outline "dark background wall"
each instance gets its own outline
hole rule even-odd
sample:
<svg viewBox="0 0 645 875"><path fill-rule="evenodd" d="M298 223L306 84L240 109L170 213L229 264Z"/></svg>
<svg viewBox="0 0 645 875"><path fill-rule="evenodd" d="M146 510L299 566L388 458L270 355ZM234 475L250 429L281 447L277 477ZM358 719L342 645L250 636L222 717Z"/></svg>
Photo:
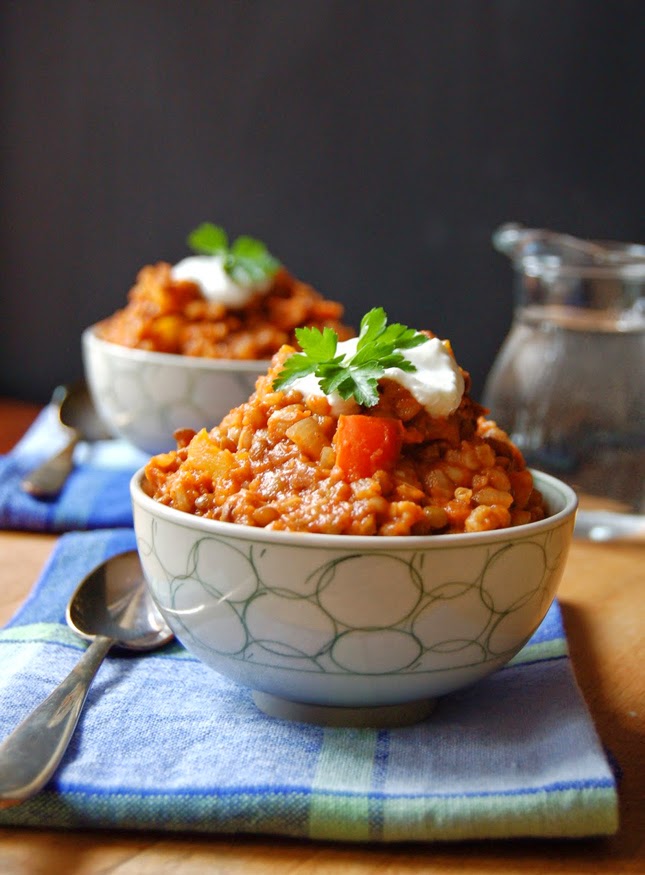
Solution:
<svg viewBox="0 0 645 875"><path fill-rule="evenodd" d="M639 0L451 0L101 0L6 0L0 5L1 156L0 394L46 401L54 385L81 374L79 335L84 327L121 306L140 266L185 256L185 233L205 219L262 238L285 264L328 296L343 301L354 324L369 306L383 304L392 318L451 338L460 362L472 372L476 395L511 320L511 266L490 247L491 232L508 219L602 238L645 240L645 192L643 166L645 5Z"/></svg>

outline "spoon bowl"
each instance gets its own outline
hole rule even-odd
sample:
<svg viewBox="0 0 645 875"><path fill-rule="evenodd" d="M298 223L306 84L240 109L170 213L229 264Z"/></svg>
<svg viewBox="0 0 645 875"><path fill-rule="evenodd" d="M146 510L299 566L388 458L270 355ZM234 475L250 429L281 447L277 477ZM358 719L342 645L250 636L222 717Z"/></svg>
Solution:
<svg viewBox="0 0 645 875"><path fill-rule="evenodd" d="M56 387L52 395L51 402L55 409L64 438L63 446L30 472L22 481L23 490L36 498L47 499L55 498L60 492L73 468L73 456L76 445L81 441L94 441L108 439L111 435L97 413L86 385L82 380L67 386L63 385Z"/></svg>
<svg viewBox="0 0 645 875"><path fill-rule="evenodd" d="M111 434L97 413L88 388L84 380L80 380L67 386L59 386L53 396L60 398L59 407L59 418L62 425L75 431L86 441L96 441L110 438Z"/></svg>
<svg viewBox="0 0 645 875"><path fill-rule="evenodd" d="M66 614L68 624L80 636L92 642L76 666L54 691L0 744L0 808L19 804L37 793L52 776L63 756L74 731L90 685L104 658L113 646L136 651L153 650L169 642L173 634L156 607L146 585L138 554L131 551L113 557L95 568L85 577L70 599Z"/></svg>
<svg viewBox="0 0 645 875"><path fill-rule="evenodd" d="M167 643L172 638L172 633L155 605L145 584L139 556L135 550L116 556L94 569L81 583L71 598L66 611L66 622L80 636L91 641L98 636L106 636L114 641L113 646L129 650L146 651Z"/></svg>

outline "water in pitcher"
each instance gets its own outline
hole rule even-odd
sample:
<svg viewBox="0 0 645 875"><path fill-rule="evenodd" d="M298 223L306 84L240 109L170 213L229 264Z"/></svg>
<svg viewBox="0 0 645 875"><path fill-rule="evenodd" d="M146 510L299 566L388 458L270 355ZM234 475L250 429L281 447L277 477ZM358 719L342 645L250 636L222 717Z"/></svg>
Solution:
<svg viewBox="0 0 645 875"><path fill-rule="evenodd" d="M623 259L623 248L609 250L615 261L598 261L599 255L556 250L554 240L545 241L532 238L528 247L526 237L512 250L516 276L516 307L512 327L496 359L485 386L483 401L491 410L490 417L510 434L531 467L546 471L570 483L583 497L594 497L600 505L640 513L644 511L645 455L645 247L629 245L630 259ZM620 244L601 244L605 247L616 247Z"/></svg>

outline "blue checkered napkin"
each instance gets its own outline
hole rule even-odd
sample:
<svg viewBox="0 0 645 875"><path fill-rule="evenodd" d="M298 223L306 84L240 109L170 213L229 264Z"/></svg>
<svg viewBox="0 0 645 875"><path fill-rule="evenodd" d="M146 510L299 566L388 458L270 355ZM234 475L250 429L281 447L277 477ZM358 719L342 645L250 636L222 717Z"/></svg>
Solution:
<svg viewBox="0 0 645 875"><path fill-rule="evenodd" d="M132 657L110 656L99 671L64 762L47 788L31 801L0 811L0 824L77 828L117 828L258 833L353 841L459 840L475 838L583 836L613 833L617 827L617 793L614 779L572 674L559 612L555 604L539 630L511 665L468 689L442 698L429 719L415 726L391 730L324 728L268 718L255 708L249 691L217 675L174 644L158 652ZM133 547L135 535L129 529L63 535L30 598L0 637L0 737L4 737L72 668L85 646L62 622L66 601L83 574L109 554Z"/></svg>
<svg viewBox="0 0 645 875"><path fill-rule="evenodd" d="M147 461L148 457L122 441L112 440L80 444L75 451L75 468L61 494L54 500L48 501L35 498L23 492L20 481L50 454L64 445L64 434L51 405L44 409L23 438L10 453L0 458L0 528L57 532L133 525L128 482L135 470Z"/></svg>

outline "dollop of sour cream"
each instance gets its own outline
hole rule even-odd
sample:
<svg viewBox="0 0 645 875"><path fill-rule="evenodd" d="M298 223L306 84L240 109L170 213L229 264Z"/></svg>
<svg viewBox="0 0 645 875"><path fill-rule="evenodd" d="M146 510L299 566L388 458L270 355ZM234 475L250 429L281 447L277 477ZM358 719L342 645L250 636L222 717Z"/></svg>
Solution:
<svg viewBox="0 0 645 875"><path fill-rule="evenodd" d="M465 390L464 378L454 358L442 341L438 338L431 338L418 346L404 351L405 358L415 365L416 371L407 372L397 368L387 368L383 376L397 382L409 391L413 396L431 416L448 416L458 408ZM320 386L318 380L312 373L294 381L290 386L301 392L305 400L325 395ZM336 393L326 396L334 415L350 415L359 411L361 406L352 398L345 400ZM337 355L343 354L346 360L355 353L359 339L353 338L339 343L337 347Z"/></svg>
<svg viewBox="0 0 645 875"><path fill-rule="evenodd" d="M271 284L270 280L255 284L243 285L236 283L224 269L224 259L219 256L200 255L185 258L171 268L171 275L174 280L181 281L190 281L196 283L206 299L229 306L237 307L244 306L255 293L267 291Z"/></svg>

